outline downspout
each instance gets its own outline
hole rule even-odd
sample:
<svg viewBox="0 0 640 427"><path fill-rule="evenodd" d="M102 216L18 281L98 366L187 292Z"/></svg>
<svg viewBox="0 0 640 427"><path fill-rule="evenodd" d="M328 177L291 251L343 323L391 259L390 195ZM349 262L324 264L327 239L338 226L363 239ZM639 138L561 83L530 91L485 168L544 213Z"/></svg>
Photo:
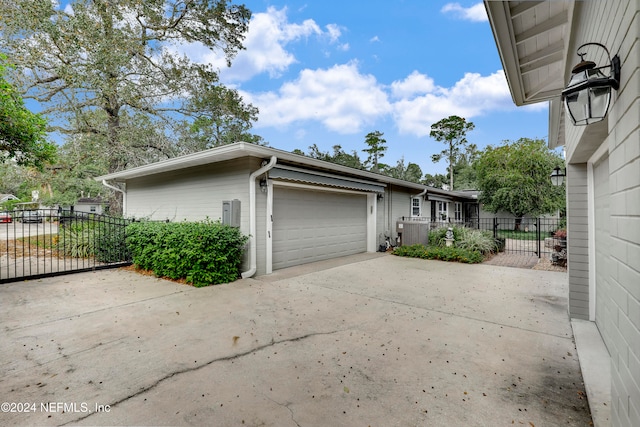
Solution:
<svg viewBox="0 0 640 427"><path fill-rule="evenodd" d="M414 195L416 196L411 196L411 199L419 197L426 195L427 191L426 187L421 193ZM421 206L421 210L422 211L422 208ZM421 214L423 213L421 212Z"/></svg>
<svg viewBox="0 0 640 427"><path fill-rule="evenodd" d="M250 268L241 274L241 278L250 278L256 273L257 267L257 250L255 238L256 232L256 206L255 184L256 178L273 168L277 161L277 157L272 155L269 163L252 173L249 178L249 218L250 228L249 243L250 247L249 258Z"/></svg>
<svg viewBox="0 0 640 427"><path fill-rule="evenodd" d="M123 197L123 217L126 213L126 191L116 187L109 184L108 184L106 180L102 180L102 184L106 187L118 192L122 193Z"/></svg>

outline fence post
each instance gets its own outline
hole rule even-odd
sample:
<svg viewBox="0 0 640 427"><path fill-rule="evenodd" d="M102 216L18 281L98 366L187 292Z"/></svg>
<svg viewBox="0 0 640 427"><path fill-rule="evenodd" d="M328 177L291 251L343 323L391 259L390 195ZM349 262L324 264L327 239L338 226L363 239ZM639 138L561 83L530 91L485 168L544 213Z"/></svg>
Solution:
<svg viewBox="0 0 640 427"><path fill-rule="evenodd" d="M537 247L537 251L538 257L540 260L541 256L541 245L540 238L541 240L541 236L540 217L536 218L536 229Z"/></svg>
<svg viewBox="0 0 640 427"><path fill-rule="evenodd" d="M495 240L497 237L497 229L498 225L497 218L493 218L493 236Z"/></svg>

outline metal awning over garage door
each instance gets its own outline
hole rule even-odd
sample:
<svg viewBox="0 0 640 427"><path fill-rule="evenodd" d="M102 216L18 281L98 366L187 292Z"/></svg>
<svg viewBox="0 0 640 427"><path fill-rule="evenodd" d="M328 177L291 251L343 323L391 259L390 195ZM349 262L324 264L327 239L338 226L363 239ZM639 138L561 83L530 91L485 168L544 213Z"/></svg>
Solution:
<svg viewBox="0 0 640 427"><path fill-rule="evenodd" d="M367 194L331 192L276 186L273 195L273 270L367 251Z"/></svg>
<svg viewBox="0 0 640 427"><path fill-rule="evenodd" d="M315 172L305 171L291 167L284 167L280 166L274 168L269 171L269 178L301 183L326 186L361 191L380 193L384 193L385 185L371 182L367 182L360 180L350 179L343 177Z"/></svg>

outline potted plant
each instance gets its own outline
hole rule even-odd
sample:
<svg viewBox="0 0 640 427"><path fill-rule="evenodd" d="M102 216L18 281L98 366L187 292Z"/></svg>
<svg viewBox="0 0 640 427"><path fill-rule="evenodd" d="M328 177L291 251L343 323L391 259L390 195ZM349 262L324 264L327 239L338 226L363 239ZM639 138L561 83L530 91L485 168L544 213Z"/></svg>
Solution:
<svg viewBox="0 0 640 427"><path fill-rule="evenodd" d="M566 247L566 243L567 233L566 229L562 228L557 230L554 234L554 237L559 240L559 245L562 247Z"/></svg>

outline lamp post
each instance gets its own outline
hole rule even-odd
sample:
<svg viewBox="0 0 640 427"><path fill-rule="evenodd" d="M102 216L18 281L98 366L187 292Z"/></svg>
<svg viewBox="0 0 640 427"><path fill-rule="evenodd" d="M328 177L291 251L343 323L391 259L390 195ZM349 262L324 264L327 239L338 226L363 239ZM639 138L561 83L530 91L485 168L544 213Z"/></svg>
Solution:
<svg viewBox="0 0 640 427"><path fill-rule="evenodd" d="M586 125L603 120L608 111L611 98L611 89L619 90L621 66L619 56L615 55L612 59L607 48L599 43L586 43L577 48L577 53L581 60L573 69L571 78L568 85L562 92L562 97L567 111L574 125ZM593 61L584 60L587 52L582 50L588 46L598 46L606 52L609 63L598 67ZM602 72L606 68L610 69L608 75Z"/></svg>
<svg viewBox="0 0 640 427"><path fill-rule="evenodd" d="M554 186L559 186L563 185L565 180L566 174L566 170L561 170L560 166L556 166L552 172L550 176L551 181Z"/></svg>

